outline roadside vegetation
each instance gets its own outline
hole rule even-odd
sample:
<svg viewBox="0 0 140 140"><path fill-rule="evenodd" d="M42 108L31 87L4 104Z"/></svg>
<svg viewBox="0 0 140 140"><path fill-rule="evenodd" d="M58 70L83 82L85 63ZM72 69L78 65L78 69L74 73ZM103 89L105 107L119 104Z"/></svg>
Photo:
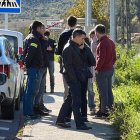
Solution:
<svg viewBox="0 0 140 140"><path fill-rule="evenodd" d="M117 53L116 72L115 70L116 76L116 80L114 84L114 89L115 105L114 110L112 113L111 117L111 121L113 121L113 124L117 127L120 132L121 136L121 139L126 140L139 140L140 138L140 58L138 54L139 50L136 46L133 46L131 49L123 48L119 46L117 46Z"/></svg>

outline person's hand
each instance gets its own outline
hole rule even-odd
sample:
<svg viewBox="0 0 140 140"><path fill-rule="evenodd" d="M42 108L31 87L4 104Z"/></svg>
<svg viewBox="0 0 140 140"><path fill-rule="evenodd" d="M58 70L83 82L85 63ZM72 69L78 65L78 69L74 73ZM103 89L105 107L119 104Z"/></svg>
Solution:
<svg viewBox="0 0 140 140"><path fill-rule="evenodd" d="M84 44L82 44L82 46L81 44L79 48L82 49L84 48Z"/></svg>
<svg viewBox="0 0 140 140"><path fill-rule="evenodd" d="M52 51L52 47L51 49L50 45L47 49L48 51Z"/></svg>

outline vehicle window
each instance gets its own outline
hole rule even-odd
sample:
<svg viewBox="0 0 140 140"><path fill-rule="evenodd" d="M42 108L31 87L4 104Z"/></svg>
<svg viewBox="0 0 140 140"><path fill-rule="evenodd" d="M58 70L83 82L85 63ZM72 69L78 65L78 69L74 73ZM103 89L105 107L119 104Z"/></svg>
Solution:
<svg viewBox="0 0 140 140"><path fill-rule="evenodd" d="M7 50L10 58L15 59L14 52L13 46L12 48L11 45L7 39L5 42L6 51Z"/></svg>
<svg viewBox="0 0 140 140"><path fill-rule="evenodd" d="M14 50L14 53L17 54L18 54L18 41L17 37L8 35L2 35L7 38L11 46Z"/></svg>
<svg viewBox="0 0 140 140"><path fill-rule="evenodd" d="M5 55L8 57L10 57L8 47L6 44L6 41L4 41L5 49Z"/></svg>

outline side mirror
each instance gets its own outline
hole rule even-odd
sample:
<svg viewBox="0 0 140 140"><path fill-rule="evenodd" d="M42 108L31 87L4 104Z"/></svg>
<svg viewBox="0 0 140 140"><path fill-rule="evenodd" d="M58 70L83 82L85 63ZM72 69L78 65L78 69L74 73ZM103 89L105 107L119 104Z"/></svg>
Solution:
<svg viewBox="0 0 140 140"><path fill-rule="evenodd" d="M2 73L0 73L0 85L6 84L5 83L7 78L6 74Z"/></svg>

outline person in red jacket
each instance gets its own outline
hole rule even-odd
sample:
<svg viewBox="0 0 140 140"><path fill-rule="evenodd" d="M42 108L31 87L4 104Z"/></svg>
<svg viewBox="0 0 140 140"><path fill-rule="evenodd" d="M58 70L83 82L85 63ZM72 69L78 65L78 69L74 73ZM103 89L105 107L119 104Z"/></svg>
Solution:
<svg viewBox="0 0 140 140"><path fill-rule="evenodd" d="M101 116L107 117L108 115L108 109L112 108L114 100L112 90L112 77L114 72L114 68L113 67L116 60L116 56L115 45L113 41L109 38L107 37L106 32L105 26L101 24L97 24L95 28L95 32L96 36L99 41L99 43L96 49L96 68L95 66L96 80L98 89L100 100L100 108L98 112L97 113L97 117L103 117Z"/></svg>

